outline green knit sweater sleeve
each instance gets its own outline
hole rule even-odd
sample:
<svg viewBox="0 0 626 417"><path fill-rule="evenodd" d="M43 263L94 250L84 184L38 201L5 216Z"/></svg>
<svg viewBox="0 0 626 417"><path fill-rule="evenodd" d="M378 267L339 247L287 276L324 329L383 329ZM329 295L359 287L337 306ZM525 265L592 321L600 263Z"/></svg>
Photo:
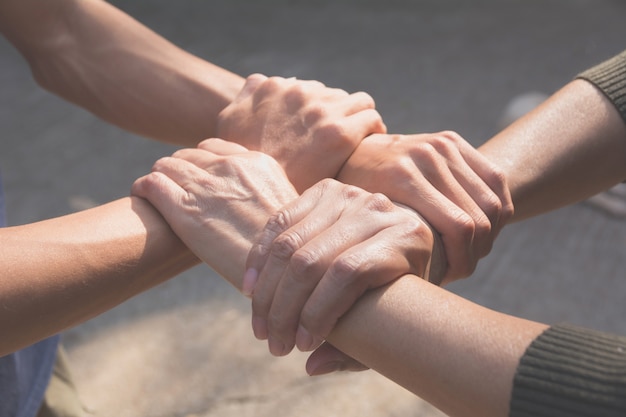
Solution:
<svg viewBox="0 0 626 417"><path fill-rule="evenodd" d="M578 75L577 78L584 79L594 84L612 101L626 123L626 50L618 55L593 67Z"/></svg>
<svg viewBox="0 0 626 417"><path fill-rule="evenodd" d="M626 337L581 328L569 325L556 325L548 329L531 344L520 361L514 380L510 409L510 417L626 417Z"/></svg>
<svg viewBox="0 0 626 417"><path fill-rule="evenodd" d="M510 409L510 417L626 417L626 337L614 335L568 325L556 325L548 329L531 344L521 359L514 378ZM577 78L584 79L598 87L613 103L626 123L626 50L620 54L578 75Z"/></svg>

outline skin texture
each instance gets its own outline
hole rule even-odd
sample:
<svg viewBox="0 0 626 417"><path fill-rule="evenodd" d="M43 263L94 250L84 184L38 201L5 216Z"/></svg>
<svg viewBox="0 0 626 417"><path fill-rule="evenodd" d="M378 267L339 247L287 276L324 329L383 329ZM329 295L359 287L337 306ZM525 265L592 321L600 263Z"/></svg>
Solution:
<svg viewBox="0 0 626 417"><path fill-rule="evenodd" d="M245 83L242 77L190 54L179 48L108 3L98 0L31 0L17 1L2 0L0 4L0 31L22 54L28 62L35 79L42 87L90 111L106 121L143 136L185 146L194 146L202 139L215 135L218 113L233 100Z"/></svg>
<svg viewBox="0 0 626 417"><path fill-rule="evenodd" d="M386 286L371 290L361 297L339 321L327 338L327 342L312 354L307 365L308 373L321 374L340 369L360 369L370 367L387 376L452 416L506 416L516 367L527 346L549 326L513 317L481 307L413 275L405 275ZM574 81L563 88L539 108L503 131L481 148L481 152L501 167L510 185L514 205L521 207L515 220L538 214L583 198L626 178L625 150L626 127L609 100L586 81ZM183 166L196 165L195 169L182 169L166 161L155 166L155 172L135 183L134 192L154 204L188 245L194 246L194 236L202 229L202 240L216 232L203 217L200 202L212 200L215 195L189 185L200 181L216 169L212 164L240 164L255 156L220 143L206 143L207 154L194 153L194 158L184 157ZM253 249L254 224L262 231L264 220L274 212L248 198L250 214L244 222L249 225L230 238L236 243L232 251ZM231 259L211 259L205 245L196 245L195 254L221 271L236 288L243 289L245 275L243 266L238 267L230 260L241 261L245 255L230 252ZM232 207L211 213L232 223ZM276 181L279 171L271 171L272 185L289 191L290 185ZM248 165L242 169L265 170L268 163ZM268 190L258 184L252 184L252 190ZM233 197L227 194L219 196L233 202ZM254 177L269 178L257 172ZM193 202L186 208L184 201Z"/></svg>
<svg viewBox="0 0 626 417"><path fill-rule="evenodd" d="M34 76L42 86L117 125L152 138L186 146L196 146L201 139L216 133L218 126L234 140L245 140L246 145L274 154L286 164L285 155L304 158L311 153L334 151L347 157L364 135L385 130L371 98L364 93L351 95L342 90L327 88L320 83L254 75L247 80L187 53L107 3L97 0L26 0L17 2L0 0L0 30L28 60ZM128 197L89 210L39 222L0 230L3 244L0 253L0 303L7 308L0 317L0 333L13 335L0 341L0 356L12 352L80 323L161 282L197 264L198 260L181 242L161 216L143 199ZM342 162L329 160L306 173L317 179L300 176L301 180L311 182L328 175L336 175ZM244 97L253 97L264 104L263 110L241 108ZM302 118L311 119L305 126L295 123ZM323 134L327 140L323 142L313 140ZM279 138L273 134L276 130L284 133ZM221 246L211 242L217 253Z"/></svg>
<svg viewBox="0 0 626 417"><path fill-rule="evenodd" d="M241 144L250 150L261 151L274 157L285 170L290 180L300 193L322 178L334 178L343 164L359 145L363 138L374 133L384 133L386 128L375 108L374 100L364 92L349 94L342 89L329 88L317 81L305 81L275 77L268 78L259 74L252 74L240 93L230 105L222 111L218 120L218 137ZM282 118L271 117L277 114Z"/></svg>
<svg viewBox="0 0 626 417"><path fill-rule="evenodd" d="M254 269L248 269L244 277L244 294L253 295L253 330L258 339L267 339L271 353L283 356L292 350L294 339L300 350L311 350L317 347L347 310L335 310L351 299L350 305L368 289L386 284L390 277L396 278L409 271L417 275L438 281L446 268L440 264L431 265L431 254L440 244L429 227L414 211L394 204L384 194L373 194L351 185L347 185L334 180L323 180L308 190L299 199L284 207L271 217L248 257L247 265L265 265L262 275L254 274ZM344 280L344 276L360 276L358 280Z"/></svg>
<svg viewBox="0 0 626 417"><path fill-rule="evenodd" d="M459 241L469 245L456 250L446 247L446 256L474 254L458 265L475 265L478 253L483 257L502 225L498 222L518 220L582 200L626 179L626 126L610 101L597 88L585 81L577 80L568 84L541 106L494 137L479 149L481 155L477 156L454 135L442 139L439 135L415 135L411 137L384 135L376 135L363 141L345 165L339 178L359 181L377 191L385 192L411 206L415 189L427 195L432 190L435 199L449 196L457 201L470 196L470 201L492 201L490 213L501 213L485 225L482 238L478 232L460 238L466 230L451 218L452 236L457 228ZM284 296L280 293L253 295L253 328L259 337L270 341L270 352L280 352L275 346L291 346L296 341L294 334L307 335L306 340L322 341L337 318L336 312L348 311L355 299L351 283L366 280L369 289L397 278L392 274L378 274L375 278L359 272L367 267L344 269L340 279L317 273L307 273L306 282L298 296ZM262 277L279 273L275 265L252 251L247 264L255 274ZM322 352L333 362L343 362L342 369L362 369L366 367L327 347ZM276 320L269 316L275 305L281 306L302 299L298 305L290 308L294 315ZM329 255L306 262L310 271L322 270ZM283 215L284 223L281 230L288 236L295 222L292 215ZM300 263L296 250L290 261L280 259L286 271ZM429 208L418 210L428 221L427 210L437 208L439 203L418 203ZM281 235L276 233L274 242L261 242L266 247L277 246L280 254ZM441 140L456 147L457 151L442 148ZM443 213L454 213L455 205L450 210L439 204ZM354 224L368 227L357 217L352 217ZM425 184L414 189L402 184ZM366 149L361 156L361 146L367 146L379 152ZM297 242L299 247L307 247L307 240ZM338 292L336 281L342 282L343 291ZM483 178L484 182L468 182L472 178ZM456 174L466 167L470 174ZM515 216L509 206L511 201L515 204ZM499 202L510 202L499 206L497 196L502 196ZM314 239L316 234L309 232L309 239ZM441 234L445 246L446 233ZM506 183L510 186L510 196L506 188ZM298 343L306 351L305 343ZM445 214L439 216L448 220ZM489 223L496 227L489 229Z"/></svg>
<svg viewBox="0 0 626 417"><path fill-rule="evenodd" d="M343 167L337 179L343 182L356 185L369 191L385 193L391 200L411 207L425 218L441 236L447 257L447 269L442 284L471 275L479 259L489 254L493 242L502 228L513 215L513 205L503 172L455 132L445 131L431 134L399 135L372 135L364 140Z"/></svg>
<svg viewBox="0 0 626 417"><path fill-rule="evenodd" d="M583 200L626 179L626 166L624 162L626 153L626 125L612 103L592 84L583 80L576 80L569 83L534 110L514 123L481 146L478 150L505 172L515 207L515 213L511 221L518 221Z"/></svg>
<svg viewBox="0 0 626 417"><path fill-rule="evenodd" d="M454 295L414 275L405 275L390 284L367 292L339 322L328 336L327 341L362 363L377 370L451 415L474 416L506 416L512 380L519 358L532 340L545 329L545 325L525 321L486 309ZM134 194L147 199L162 213L173 229L199 258L211 265L239 290L243 289L244 261L257 235L273 212L290 201L297 198L297 194L278 164L267 156L218 139L212 139L202 143L199 148L177 153L156 163L153 172L135 182L133 189ZM322 350L308 362L312 372L336 370L341 363L328 361L327 352ZM217 252L210 246L218 238L224 250Z"/></svg>

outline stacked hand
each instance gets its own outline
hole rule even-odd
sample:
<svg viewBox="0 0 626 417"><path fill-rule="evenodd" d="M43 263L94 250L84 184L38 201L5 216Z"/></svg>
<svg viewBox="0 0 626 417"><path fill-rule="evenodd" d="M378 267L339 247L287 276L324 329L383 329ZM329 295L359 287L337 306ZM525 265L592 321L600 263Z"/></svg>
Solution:
<svg viewBox="0 0 626 417"><path fill-rule="evenodd" d="M330 88L317 81L307 81L274 77L268 78L259 74L250 75L235 101L221 112L218 119L218 137L241 144L250 150L260 151L272 156L279 162L298 191L301 192L323 178L334 178L345 161L364 138L372 133L384 133L386 129L381 117L375 109L374 100L364 92L349 94L342 89Z"/></svg>
<svg viewBox="0 0 626 417"><path fill-rule="evenodd" d="M276 355L285 355L296 345L302 351L315 349L330 332L337 321L366 290L381 286L407 273L428 277L431 271L430 258L435 244L431 229L414 211L395 204L382 194L373 194L357 187L329 179L318 183L271 217L250 253L247 264L248 268L243 284L244 293L252 296L253 330L258 339L268 339L270 351ZM435 275L443 271L439 264L432 271Z"/></svg>
<svg viewBox="0 0 626 417"><path fill-rule="evenodd" d="M271 157L265 154L246 150L243 146L218 139L209 139L200 143L197 149L184 149L156 162L151 173L139 179L133 184L132 193L148 200L160 212L171 227L192 252L236 286L240 286L238 281L243 274L245 261L253 238L263 226L270 214L295 198L297 194L279 164Z"/></svg>
<svg viewBox="0 0 626 417"><path fill-rule="evenodd" d="M205 140L195 149L185 149L157 162L152 173L136 181L132 192L151 201L191 251L252 298L254 334L260 339L267 339L271 353L285 356L295 346L304 351L318 349L310 356L309 373L320 373L337 368L360 369L365 368L323 342L339 319L367 289L383 286L405 274L415 274L436 284L471 275L479 258L486 255L499 231L514 212L504 176L461 137L451 132L405 136L380 134L386 130L371 98L363 93L350 94L317 82L252 75L235 101L220 114L219 131L222 138L243 144L253 150L218 139Z"/></svg>
<svg viewBox="0 0 626 417"><path fill-rule="evenodd" d="M471 275L479 259L489 254L493 242L502 228L513 215L513 206L510 193L502 172L455 132L446 131L432 134L398 135L373 135L362 141L338 175L339 181L357 185L372 192L382 192L393 201L407 205L422 215L441 236L447 259L447 270L443 279L444 283Z"/></svg>

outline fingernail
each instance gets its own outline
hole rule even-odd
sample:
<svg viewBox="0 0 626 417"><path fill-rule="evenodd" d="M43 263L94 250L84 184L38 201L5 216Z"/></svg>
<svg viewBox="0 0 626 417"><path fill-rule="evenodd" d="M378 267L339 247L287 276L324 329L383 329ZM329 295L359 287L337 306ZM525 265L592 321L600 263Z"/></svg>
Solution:
<svg viewBox="0 0 626 417"><path fill-rule="evenodd" d="M284 356L286 352L285 351L285 346L281 341L270 335L268 339L268 344L270 353L275 356Z"/></svg>
<svg viewBox="0 0 626 417"><path fill-rule="evenodd" d="M296 345L300 351L304 352L313 350L321 344L322 340L316 337L314 337L303 327L299 325L296 335Z"/></svg>
<svg viewBox="0 0 626 417"><path fill-rule="evenodd" d="M242 282L242 291L243 295L247 297L251 297L254 291L254 289L258 280L258 272L255 268L250 268L245 271Z"/></svg>
<svg viewBox="0 0 626 417"><path fill-rule="evenodd" d="M266 340L268 337L267 322L263 318L256 316L252 316L252 326L255 337L259 340Z"/></svg>
<svg viewBox="0 0 626 417"><path fill-rule="evenodd" d="M305 328L300 325L298 328L296 335L296 345L300 351L304 352L310 350L313 343L313 339L311 335Z"/></svg>
<svg viewBox="0 0 626 417"><path fill-rule="evenodd" d="M309 375L311 376L315 376L327 374L334 372L339 371L343 369L343 363L336 361L327 362L323 363L316 367L310 370Z"/></svg>

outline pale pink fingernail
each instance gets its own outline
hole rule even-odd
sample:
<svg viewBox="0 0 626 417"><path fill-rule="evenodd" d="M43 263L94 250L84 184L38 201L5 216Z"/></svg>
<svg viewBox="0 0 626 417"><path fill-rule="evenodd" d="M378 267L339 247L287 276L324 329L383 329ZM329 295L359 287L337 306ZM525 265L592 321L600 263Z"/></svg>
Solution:
<svg viewBox="0 0 626 417"><path fill-rule="evenodd" d="M253 332L255 336L258 340L266 340L268 337L268 331L267 324L266 320L262 318L257 316L252 316L252 324Z"/></svg>
<svg viewBox="0 0 626 417"><path fill-rule="evenodd" d="M311 335L305 328L300 325L298 328L296 335L296 345L300 351L304 352L311 350L311 346L313 345L313 339Z"/></svg>
<svg viewBox="0 0 626 417"><path fill-rule="evenodd" d="M301 324L298 328L296 335L296 345L300 351L304 352L313 350L319 346L322 342L322 340L316 337L313 337Z"/></svg>
<svg viewBox="0 0 626 417"><path fill-rule="evenodd" d="M276 338L271 335L268 338L268 345L270 353L275 356L284 356L287 352L287 350L285 344Z"/></svg>
<svg viewBox="0 0 626 417"><path fill-rule="evenodd" d="M244 296L248 297L252 297L253 292L255 287L258 280L258 272L255 268L250 268L245 271L242 282L242 292Z"/></svg>

